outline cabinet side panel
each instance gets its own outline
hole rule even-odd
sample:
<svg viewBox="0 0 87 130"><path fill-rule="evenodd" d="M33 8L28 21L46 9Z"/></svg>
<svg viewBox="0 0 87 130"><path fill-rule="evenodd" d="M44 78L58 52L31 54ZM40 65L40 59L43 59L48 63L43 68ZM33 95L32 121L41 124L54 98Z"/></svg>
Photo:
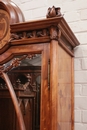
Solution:
<svg viewBox="0 0 87 130"><path fill-rule="evenodd" d="M72 92L71 93L72 89L71 90L72 82L72 65L71 67L72 61L72 57L64 50L59 46L58 57L58 130L71 130L71 121L72 123L71 118L71 94Z"/></svg>

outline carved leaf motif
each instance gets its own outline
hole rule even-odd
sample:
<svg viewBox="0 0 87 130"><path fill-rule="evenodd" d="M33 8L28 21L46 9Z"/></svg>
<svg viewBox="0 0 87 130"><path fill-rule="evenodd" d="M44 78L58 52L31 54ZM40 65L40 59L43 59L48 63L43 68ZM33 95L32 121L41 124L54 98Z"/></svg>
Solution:
<svg viewBox="0 0 87 130"><path fill-rule="evenodd" d="M53 40L58 40L58 30L57 26L51 26L50 29L50 39Z"/></svg>
<svg viewBox="0 0 87 130"><path fill-rule="evenodd" d="M15 40L26 39L33 38L42 37L49 36L48 29L43 29L41 30L36 30L23 32L18 33L20 32L16 33L18 32L14 33L13 32L10 36L10 41L9 39L8 43L14 41Z"/></svg>

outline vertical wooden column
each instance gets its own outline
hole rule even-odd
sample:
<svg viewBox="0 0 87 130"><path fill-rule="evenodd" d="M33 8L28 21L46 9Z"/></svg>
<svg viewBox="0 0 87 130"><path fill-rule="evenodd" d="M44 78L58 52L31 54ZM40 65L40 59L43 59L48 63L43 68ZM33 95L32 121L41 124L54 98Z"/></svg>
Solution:
<svg viewBox="0 0 87 130"><path fill-rule="evenodd" d="M50 102L50 98L49 94L50 92L48 86L48 68L49 54L49 43L45 44L44 45L44 49L42 53L42 62L41 77L41 98L40 111L41 109L40 114L40 130L51 130L50 123L50 105L49 107Z"/></svg>
<svg viewBox="0 0 87 130"><path fill-rule="evenodd" d="M50 101L51 99L50 103L51 113L50 112L51 116L51 130L57 130L58 128L57 124L58 120L57 122L58 118L58 107L57 109L58 105L57 106L58 102L58 98L57 100L58 94L58 31L57 26L51 26L50 31L50 40L51 38L50 47Z"/></svg>

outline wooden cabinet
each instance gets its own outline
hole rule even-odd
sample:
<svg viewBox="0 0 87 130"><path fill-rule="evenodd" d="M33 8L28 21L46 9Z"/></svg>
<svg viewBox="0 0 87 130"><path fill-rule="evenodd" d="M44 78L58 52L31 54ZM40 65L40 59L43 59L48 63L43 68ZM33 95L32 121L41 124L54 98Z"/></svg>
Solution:
<svg viewBox="0 0 87 130"><path fill-rule="evenodd" d="M10 38L7 43L3 45L0 50L0 75L1 73L0 82L0 130L74 130L74 69L73 65L74 53L73 54L74 49L79 43L75 36L66 22L62 15L58 12L59 8L52 7L48 12L47 18L42 20L27 22L16 24L10 25Z"/></svg>

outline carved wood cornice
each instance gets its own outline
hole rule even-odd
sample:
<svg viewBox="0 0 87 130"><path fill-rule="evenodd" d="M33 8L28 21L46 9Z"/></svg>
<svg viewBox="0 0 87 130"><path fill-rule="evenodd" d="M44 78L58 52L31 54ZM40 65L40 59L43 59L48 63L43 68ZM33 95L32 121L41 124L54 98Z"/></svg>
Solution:
<svg viewBox="0 0 87 130"><path fill-rule="evenodd" d="M9 41L10 42L14 40L21 40L32 39L32 40L36 38L43 37L48 37L49 35L49 33L48 29L43 29L41 30L36 30L30 31L26 31L14 33L11 34L11 37Z"/></svg>
<svg viewBox="0 0 87 130"><path fill-rule="evenodd" d="M32 33L30 32L35 32L33 33L37 32L38 35L39 31L39 29L42 33L44 31L41 30L48 30L48 33L44 35L41 34L43 33L40 34L39 37L37 36L38 37L34 37L34 38L39 38L37 39L39 40L40 37L46 37L51 38L49 37L50 31L49 32L50 28L50 27L55 26L57 26L59 32L58 33L58 38L61 37L60 34L65 37L66 37L67 41L69 40L70 44L70 46L71 44L73 48L74 47L80 44L79 43L79 42L70 28L63 17L64 16L57 16L59 17L54 17L41 20L34 21L28 22L17 24L12 25L10 26L11 28L11 33L15 33L13 34L17 33L17 34L21 32L27 32L25 33L29 32L31 34L27 34L30 36L27 38L31 37L33 38Z"/></svg>
<svg viewBox="0 0 87 130"><path fill-rule="evenodd" d="M56 17L44 19L32 21L21 23L14 24L10 26L11 28L11 33L19 32L24 31L29 31L30 29L30 31L34 30L38 30L42 29L47 28L53 25L58 25L58 24L61 20L63 17L61 16L57 17Z"/></svg>
<svg viewBox="0 0 87 130"><path fill-rule="evenodd" d="M63 17L58 25L58 27L59 27L61 31L63 36L66 37L66 38L70 43L73 47L75 47L79 45L80 44L78 40L75 36L73 32L67 23Z"/></svg>
<svg viewBox="0 0 87 130"><path fill-rule="evenodd" d="M4 53L8 49L12 46L33 44L41 43L45 43L43 44L50 42L50 40L57 40L61 39L65 45L67 42L64 41L68 41L68 48L69 50L69 45L72 50L75 46L79 45L79 43L73 32L71 30L66 22L63 17L64 16L57 16L59 17L54 17L41 20L33 21L29 22L19 23L11 25L10 26L11 34L10 38L5 46L0 49L0 54ZM67 45L66 46L67 48Z"/></svg>

